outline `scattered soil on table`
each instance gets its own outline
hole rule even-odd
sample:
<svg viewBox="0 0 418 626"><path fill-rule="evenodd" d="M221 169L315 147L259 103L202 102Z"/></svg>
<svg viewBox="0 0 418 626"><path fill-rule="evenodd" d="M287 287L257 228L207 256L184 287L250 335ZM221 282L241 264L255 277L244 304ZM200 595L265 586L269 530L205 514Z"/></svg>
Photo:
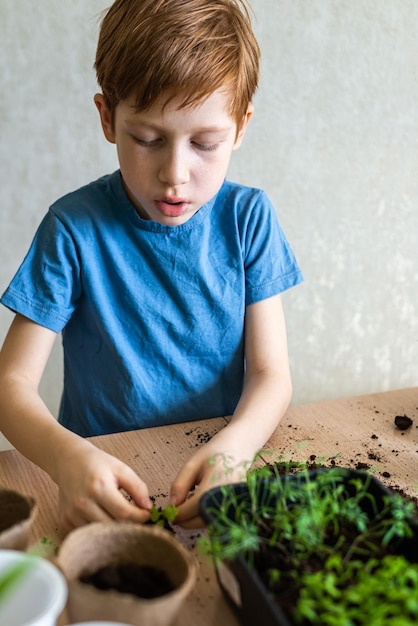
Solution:
<svg viewBox="0 0 418 626"><path fill-rule="evenodd" d="M81 582L92 585L100 590L106 590L113 589L122 593L127 593L138 597L147 599L159 597L173 591L174 587L164 571L148 566L143 566L133 563L122 563L115 565L111 565L104 567L89 575L80 577Z"/></svg>
<svg viewBox="0 0 418 626"><path fill-rule="evenodd" d="M185 435L189 437L192 435L195 435L195 440L190 447L198 447L210 441L213 435L210 433L206 431L207 432L202 432L198 427L194 427L196 428L193 428L189 431L185 432Z"/></svg>
<svg viewBox="0 0 418 626"><path fill-rule="evenodd" d="M393 483L395 477L390 472L386 471L380 470L378 464L384 461L384 454L380 455L376 450L369 449L382 447L377 434L372 433L369 438L374 442L364 441L362 444L367 455L367 461L363 459L359 461L356 457L362 457L365 452L360 452L350 459L340 460L338 454L331 458L317 457L313 453L308 460L304 462L309 470L314 470L323 467L343 466L349 468L368 471L375 474L377 478L381 478L387 488L415 504L418 516L418 493L415 489L415 494L406 493L402 487ZM406 431L414 426L416 421L406 414L399 414L391 417L392 422L401 435L407 435ZM391 454L395 456L402 454L398 449L392 449ZM295 463L296 467L289 470L291 472L298 471L297 463ZM287 427L297 430L294 425L290 424ZM375 409L376 414L382 413L379 410ZM335 446L339 446L339 442L336 442ZM418 423L414 427L418 429Z"/></svg>
<svg viewBox="0 0 418 626"><path fill-rule="evenodd" d="M395 425L398 429L403 431L406 430L412 426L413 422L411 418L406 415L397 415L394 420Z"/></svg>

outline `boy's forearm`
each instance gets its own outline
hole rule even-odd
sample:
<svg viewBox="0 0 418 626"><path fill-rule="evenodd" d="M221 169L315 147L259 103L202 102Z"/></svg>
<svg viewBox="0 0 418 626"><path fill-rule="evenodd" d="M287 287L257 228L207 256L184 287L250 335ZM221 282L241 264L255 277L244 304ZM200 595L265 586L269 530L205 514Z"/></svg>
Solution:
<svg viewBox="0 0 418 626"><path fill-rule="evenodd" d="M230 423L219 435L223 442L240 457L251 460L254 456L265 444L278 425L285 413L290 403L292 392L291 376L286 374L279 376L275 372L260 371L246 378L242 395L233 415Z"/></svg>
<svg viewBox="0 0 418 626"><path fill-rule="evenodd" d="M58 460L64 451L68 451L72 443L82 442L83 440L59 425L40 397L36 389L24 381L8 376L0 377L0 429L9 442L26 457L44 470L55 480Z"/></svg>
<svg viewBox="0 0 418 626"><path fill-rule="evenodd" d="M246 472L258 451L262 448L279 423L290 402L291 392L291 381L288 373L280 374L274 370L266 370L247 375L241 398L229 424L215 435L212 439L196 452L183 467L172 484L171 495L172 501L180 506L177 521L187 528L193 528L201 526L198 510L198 498L188 498L189 491L197 485L201 489L200 493L215 486L227 482L240 482L244 480Z"/></svg>

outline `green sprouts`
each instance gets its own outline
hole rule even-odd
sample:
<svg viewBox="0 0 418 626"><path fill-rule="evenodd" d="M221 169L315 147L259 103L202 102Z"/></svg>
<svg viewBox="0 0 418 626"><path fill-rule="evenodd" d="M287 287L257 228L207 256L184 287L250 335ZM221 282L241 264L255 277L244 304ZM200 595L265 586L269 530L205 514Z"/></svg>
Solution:
<svg viewBox="0 0 418 626"><path fill-rule="evenodd" d="M291 588L297 589L293 601L295 623L328 626L387 625L390 616L408 616L392 623L401 626L418 620L418 565L409 562L403 554L399 555L399 546L413 537L413 528L416 524L415 505L397 494L389 495L378 489L371 474L354 472L338 467L311 472L303 468L294 475L284 472L279 476L273 466L248 471L246 484L223 486L206 499L206 510L210 519L207 538L201 540L201 548L219 561L244 558L251 568L255 568L270 591L277 598L284 597ZM390 601L379 600L382 594L386 595L386 587ZM370 619L374 611L378 611L381 619ZM356 618L364 610L368 619Z"/></svg>
<svg viewBox="0 0 418 626"><path fill-rule="evenodd" d="M346 563L339 554L334 554L328 558L322 569L315 573L303 574L300 583L301 591L294 615L294 619L297 624L311 623L329 626L366 624L370 626L384 626L391 624L398 626L409 626L418 620L418 564L412 564L402 556L387 555L381 559L371 558L366 563L356 560Z"/></svg>
<svg viewBox="0 0 418 626"><path fill-rule="evenodd" d="M168 505L163 508L158 507L153 505L151 509L150 516L150 522L160 526L165 527L174 523L178 513L178 508L174 505Z"/></svg>
<svg viewBox="0 0 418 626"><path fill-rule="evenodd" d="M278 549L283 553L287 553L289 560L295 564L310 557L314 554L324 560L337 548L344 553L345 560L374 551L378 552L380 546L386 546L400 538L411 537L410 521L414 516L414 503L404 501L400 496L382 496L380 505L368 489L372 476L350 477L345 469L336 468L316 473L313 477L308 471L303 471L294 477L286 476L276 480L265 479L262 471L249 472L247 476L247 490L241 493L227 485L220 488L221 500L219 508L209 507L215 519L209 526L209 536L219 558L223 558L225 551L228 559L232 552L248 554L263 545ZM260 536L259 541L245 539L246 534L253 534L256 527Z"/></svg>

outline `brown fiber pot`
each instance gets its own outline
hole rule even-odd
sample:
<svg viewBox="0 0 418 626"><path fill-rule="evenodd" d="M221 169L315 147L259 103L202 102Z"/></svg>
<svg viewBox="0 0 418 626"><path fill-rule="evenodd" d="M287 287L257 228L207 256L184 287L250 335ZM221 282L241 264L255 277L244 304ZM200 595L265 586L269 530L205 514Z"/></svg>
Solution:
<svg viewBox="0 0 418 626"><path fill-rule="evenodd" d="M96 522L74 530L65 538L60 549L56 563L66 577L69 590L67 609L71 622L105 619L109 621L124 622L137 626L168 626L173 622L182 604L192 588L196 575L196 565L191 555L169 531L157 526L140 525L135 523ZM171 592L157 598L144 599L114 590L100 590L79 580L81 576L91 574L108 565L116 565L127 562L158 568L166 573L175 589Z"/></svg>
<svg viewBox="0 0 418 626"><path fill-rule="evenodd" d="M32 497L23 495L16 491L0 488L0 549L4 549L25 551L29 542L29 534L37 509L35 501Z"/></svg>

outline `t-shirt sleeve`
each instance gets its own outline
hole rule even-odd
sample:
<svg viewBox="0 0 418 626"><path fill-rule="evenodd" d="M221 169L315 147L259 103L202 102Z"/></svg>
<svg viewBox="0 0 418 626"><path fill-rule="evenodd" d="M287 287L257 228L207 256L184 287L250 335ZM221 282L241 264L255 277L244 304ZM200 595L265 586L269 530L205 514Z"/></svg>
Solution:
<svg viewBox="0 0 418 626"><path fill-rule="evenodd" d="M29 250L19 269L1 298L1 303L10 309L55 332L60 332L72 315L81 292L80 273L76 247L72 238L60 220L50 210L39 226Z"/></svg>
<svg viewBox="0 0 418 626"><path fill-rule="evenodd" d="M298 284L303 281L303 276L291 247L280 225L273 206L265 192L260 191L253 200L253 205L243 230L243 248L246 276L246 305L274 296Z"/></svg>

